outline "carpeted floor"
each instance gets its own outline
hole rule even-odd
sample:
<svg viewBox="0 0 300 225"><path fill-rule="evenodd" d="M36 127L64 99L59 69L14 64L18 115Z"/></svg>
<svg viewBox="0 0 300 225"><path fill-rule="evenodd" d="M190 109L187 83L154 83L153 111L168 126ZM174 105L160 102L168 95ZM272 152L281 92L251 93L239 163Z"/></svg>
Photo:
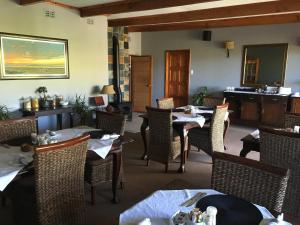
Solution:
<svg viewBox="0 0 300 225"><path fill-rule="evenodd" d="M192 151L186 165L186 172L182 174L176 172L180 163L172 163L169 168L169 173L164 173L164 165L155 162L151 162L150 166L146 168L146 162L140 159L143 152L143 147L141 138L139 133L131 133L127 132L126 135L134 139L135 141L126 145L123 150L124 156L124 166L126 182L124 190L119 190L120 204L112 204L110 201L112 196L110 184L97 187L96 203L95 207L90 205L90 194L88 185L86 188L86 197L88 225L117 225L119 214L141 200L148 196L153 192L160 189L210 188L211 164L211 158L202 152ZM241 138L253 130L253 129L235 126L231 126L226 139L227 153L238 155L242 147ZM4 208L0 208L0 225L12 225L10 210L11 206L9 204ZM250 158L258 159L259 153L249 153Z"/></svg>

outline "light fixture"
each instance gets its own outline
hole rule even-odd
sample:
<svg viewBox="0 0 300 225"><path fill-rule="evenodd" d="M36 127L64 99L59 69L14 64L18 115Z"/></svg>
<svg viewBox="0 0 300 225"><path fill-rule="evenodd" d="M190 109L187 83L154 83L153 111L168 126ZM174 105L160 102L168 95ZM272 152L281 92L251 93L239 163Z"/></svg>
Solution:
<svg viewBox="0 0 300 225"><path fill-rule="evenodd" d="M115 95L116 91L115 93L114 86L112 85L104 85L101 92L103 94L105 94L109 96L110 95Z"/></svg>
<svg viewBox="0 0 300 225"><path fill-rule="evenodd" d="M227 41L224 43L225 47L225 48L227 52L227 58L229 58L230 54L230 50L233 50L235 47L235 42L233 41Z"/></svg>

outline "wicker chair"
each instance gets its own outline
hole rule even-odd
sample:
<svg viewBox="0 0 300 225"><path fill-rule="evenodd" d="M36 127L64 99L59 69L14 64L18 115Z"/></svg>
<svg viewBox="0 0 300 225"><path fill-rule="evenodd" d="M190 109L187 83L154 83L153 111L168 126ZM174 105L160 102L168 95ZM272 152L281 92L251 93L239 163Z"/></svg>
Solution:
<svg viewBox="0 0 300 225"><path fill-rule="evenodd" d="M266 164L253 160L227 154L215 152L213 155L213 160L212 179L211 184L212 188L223 193L229 194L266 207L272 212L277 214L282 212L283 203L286 191L289 174L288 170Z"/></svg>
<svg viewBox="0 0 300 225"><path fill-rule="evenodd" d="M205 96L203 99L203 106L210 107L215 107L219 105L225 104L225 102L226 98L216 97L209 96Z"/></svg>
<svg viewBox="0 0 300 225"><path fill-rule="evenodd" d="M170 98L164 98L156 99L157 104L157 108L164 109L173 109L174 107L174 101L172 97Z"/></svg>
<svg viewBox="0 0 300 225"><path fill-rule="evenodd" d="M113 156L109 155L104 159L95 154L90 157L88 157L85 168L85 181L90 184L91 188L91 202L93 206L95 203L95 186L102 183L110 182L112 181L113 165ZM105 131L114 133L124 135L125 129L125 124L126 120L123 114L112 113L97 111L96 114L96 127ZM123 189L124 181L124 174L123 165L121 161L120 178L121 182L121 186Z"/></svg>
<svg viewBox="0 0 300 225"><path fill-rule="evenodd" d="M284 127L287 128L293 128L295 126L300 126L300 114L286 113L285 112L284 119Z"/></svg>
<svg viewBox="0 0 300 225"><path fill-rule="evenodd" d="M16 119L12 119L0 121L0 143L6 141L12 140L14 139L27 138L31 136L31 133L35 133L37 132L35 118L33 117L26 117L24 118Z"/></svg>
<svg viewBox="0 0 300 225"><path fill-rule="evenodd" d="M280 167L285 168L290 170L290 178L288 184L287 190L286 197L284 202L283 211L294 217L300 217L300 164L299 166L300 158L300 135L291 132L287 132L280 130L276 130L269 128L260 128L260 158L261 162Z"/></svg>
<svg viewBox="0 0 300 225"><path fill-rule="evenodd" d="M90 135L85 135L67 141L49 145L41 146L35 148L34 163L34 168L35 172L34 176L30 176L17 180L11 187L10 193L13 204L13 213L16 224L23 225L32 225L36 224L43 225L86 225L85 210L84 177L84 168L87 150L87 142Z"/></svg>
<svg viewBox="0 0 300 225"><path fill-rule="evenodd" d="M28 117L24 118L16 119L11 119L0 121L0 143L10 141L16 139L20 139L25 138L25 139L31 136L31 133L35 133L37 132L35 118L33 117ZM5 192L0 193L1 200L3 206L6 205L6 201Z"/></svg>
<svg viewBox="0 0 300 225"><path fill-rule="evenodd" d="M165 164L165 172L168 172L169 161L176 159L180 154L180 139L173 136L172 117L172 113L171 109L161 109L146 107L149 120L149 136L148 151L147 166L149 166L150 160L156 161Z"/></svg>
<svg viewBox="0 0 300 225"><path fill-rule="evenodd" d="M217 106L214 112L212 117L211 124L209 127L198 128L193 128L189 130L188 137L189 144L188 145L188 155L191 148L191 146L196 146L200 152L201 149L209 155L213 155L211 154L216 151L220 152L224 152L224 119L226 115L228 107L228 103L223 105Z"/></svg>

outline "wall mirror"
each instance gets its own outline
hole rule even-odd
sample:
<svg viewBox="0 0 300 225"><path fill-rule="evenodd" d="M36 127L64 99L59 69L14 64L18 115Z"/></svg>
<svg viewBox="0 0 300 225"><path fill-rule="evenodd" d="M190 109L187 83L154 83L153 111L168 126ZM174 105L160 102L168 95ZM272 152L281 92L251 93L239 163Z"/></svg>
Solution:
<svg viewBox="0 0 300 225"><path fill-rule="evenodd" d="M287 57L288 43L284 43L282 44L272 44L252 45L248 45L244 46L242 70L241 82L241 86L259 87L264 85L273 86L284 86L285 73Z"/></svg>

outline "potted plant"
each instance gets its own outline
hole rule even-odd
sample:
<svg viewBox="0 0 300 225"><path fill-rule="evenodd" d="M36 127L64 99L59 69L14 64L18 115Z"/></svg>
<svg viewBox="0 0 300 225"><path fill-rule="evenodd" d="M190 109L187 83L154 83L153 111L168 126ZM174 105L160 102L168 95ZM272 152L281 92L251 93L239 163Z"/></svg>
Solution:
<svg viewBox="0 0 300 225"><path fill-rule="evenodd" d="M200 87L197 93L193 95L192 100L193 100L193 104L196 105L203 105L203 100L205 96L206 96L208 92L208 88L205 86L201 87Z"/></svg>
<svg viewBox="0 0 300 225"><path fill-rule="evenodd" d="M8 109L6 105L0 105L0 120L4 120L9 119L9 114Z"/></svg>
<svg viewBox="0 0 300 225"><path fill-rule="evenodd" d="M76 93L75 101L73 107L75 114L76 112L80 119L80 124L83 125L86 123L88 112L88 105L86 104L86 100L85 96L77 95Z"/></svg>
<svg viewBox="0 0 300 225"><path fill-rule="evenodd" d="M36 93L38 93L40 97L40 100L42 108L47 108L51 105L50 104L47 98L47 92L48 92L46 87L44 86L40 86L42 87L38 87L35 92Z"/></svg>

